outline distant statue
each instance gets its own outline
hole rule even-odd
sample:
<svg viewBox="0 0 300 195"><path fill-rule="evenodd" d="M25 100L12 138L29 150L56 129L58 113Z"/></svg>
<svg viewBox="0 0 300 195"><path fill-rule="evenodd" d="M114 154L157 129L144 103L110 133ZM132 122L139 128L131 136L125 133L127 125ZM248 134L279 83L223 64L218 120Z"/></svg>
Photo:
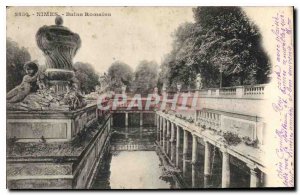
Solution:
<svg viewBox="0 0 300 195"><path fill-rule="evenodd" d="M181 91L182 85L179 83L177 83L176 87L177 85L177 92L179 93Z"/></svg>
<svg viewBox="0 0 300 195"><path fill-rule="evenodd" d="M121 88L122 90L122 94L126 94L126 90L127 86L125 85L124 84Z"/></svg>
<svg viewBox="0 0 300 195"><path fill-rule="evenodd" d="M7 98L6 96L7 102L12 103L20 102L31 92L37 89L38 68L38 64L32 61L33 62L29 62L24 65L24 69L26 73L26 74L23 78L22 83L7 93Z"/></svg>
<svg viewBox="0 0 300 195"><path fill-rule="evenodd" d="M158 92L158 87L155 87L154 90L154 94L156 94L157 96Z"/></svg>
<svg viewBox="0 0 300 195"><path fill-rule="evenodd" d="M196 88L198 89L202 89L203 86L202 81L201 75L199 72L196 77Z"/></svg>

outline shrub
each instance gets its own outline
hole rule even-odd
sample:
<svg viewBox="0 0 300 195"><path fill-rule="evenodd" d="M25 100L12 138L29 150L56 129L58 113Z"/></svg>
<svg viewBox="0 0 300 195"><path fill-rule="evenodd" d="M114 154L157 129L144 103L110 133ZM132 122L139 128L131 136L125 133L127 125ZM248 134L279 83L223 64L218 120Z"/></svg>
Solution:
<svg viewBox="0 0 300 195"><path fill-rule="evenodd" d="M255 140L253 140L249 137L247 136L242 138L244 143L248 146L251 146L256 148L257 146L258 148L258 143L257 139Z"/></svg>
<svg viewBox="0 0 300 195"><path fill-rule="evenodd" d="M239 144L242 140L241 139L236 133L229 132L225 132L224 131L223 136L225 140L228 145L235 145Z"/></svg>

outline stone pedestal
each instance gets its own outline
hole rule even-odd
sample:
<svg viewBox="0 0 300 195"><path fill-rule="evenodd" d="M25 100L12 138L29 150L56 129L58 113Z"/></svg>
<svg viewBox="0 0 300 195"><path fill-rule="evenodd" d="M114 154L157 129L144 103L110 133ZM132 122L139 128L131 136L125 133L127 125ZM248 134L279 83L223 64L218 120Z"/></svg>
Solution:
<svg viewBox="0 0 300 195"><path fill-rule="evenodd" d="M8 189L86 189L90 188L98 166L103 162L104 156L109 145L110 132L109 123L109 118L107 118L102 125L99 126L100 131L93 131L92 137L86 139L84 144L79 146L73 145L65 145L61 143L60 151L57 153L57 146L59 143L48 144L42 148L47 148L47 150L32 151L32 153L25 152L25 154L21 154L17 156L13 154L7 154L7 185ZM41 143L34 143L38 146L41 146ZM33 143L20 143L24 145Z"/></svg>
<svg viewBox="0 0 300 195"><path fill-rule="evenodd" d="M19 142L40 142L42 138L49 142L65 141L69 141L79 133L89 126L97 120L97 106L94 104L78 110L74 111L7 111L7 138L15 138Z"/></svg>

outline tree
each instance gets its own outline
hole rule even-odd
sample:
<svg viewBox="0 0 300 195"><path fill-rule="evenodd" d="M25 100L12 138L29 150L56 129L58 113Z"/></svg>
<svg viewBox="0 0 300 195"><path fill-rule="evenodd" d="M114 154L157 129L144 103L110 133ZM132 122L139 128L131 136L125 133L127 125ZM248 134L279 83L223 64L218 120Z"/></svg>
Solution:
<svg viewBox="0 0 300 195"><path fill-rule="evenodd" d="M96 72L91 64L87 63L79 62L74 63L75 75L79 82L79 87L81 90L82 91L86 93L90 93L90 92L94 91L96 86L99 85L99 76Z"/></svg>
<svg viewBox="0 0 300 195"><path fill-rule="evenodd" d="M259 84L268 82L268 76L270 73L270 63L268 58L261 45L261 37L257 28L247 17L243 10L239 7L198 7L193 9L195 21L195 23L186 23L179 26L174 33L173 49L165 58L161 66L162 72L160 75L159 83L163 81L162 77L166 77L169 85L174 88L177 82L183 84L183 89L193 85L196 74L200 73L202 77L203 87L220 87L250 84Z"/></svg>
<svg viewBox="0 0 300 195"><path fill-rule="evenodd" d="M130 66L121 61L117 61L113 63L112 63L108 70L108 76L110 81L109 86L110 90L120 93L122 90L122 86L126 85L128 91L131 87L131 86L133 78L133 72Z"/></svg>
<svg viewBox="0 0 300 195"><path fill-rule="evenodd" d="M243 10L239 7L198 7L193 9L196 24L199 24L205 34L201 47L204 52L198 56L203 59L207 59L215 69L218 69L224 79L222 86L226 86L264 83L268 82L268 76L270 73L270 63L268 57L264 51L261 44L261 36L257 27L254 23L250 21Z"/></svg>
<svg viewBox="0 0 300 195"><path fill-rule="evenodd" d="M135 93L146 95L152 93L154 89L157 85L158 68L158 64L154 61L149 61L143 60L145 61L141 61L137 67L135 73L134 72L135 77L134 79L133 86Z"/></svg>
<svg viewBox="0 0 300 195"><path fill-rule="evenodd" d="M173 34L174 41L173 42L173 48L171 52L167 55L165 57L162 63L161 67L162 71L159 81L165 80L163 82L167 84L170 89L176 90L176 85L181 83L183 91L195 85L194 81L198 72L199 72L191 61L191 57L194 53L195 47L195 42L199 38L194 37L200 33L195 30L200 30L195 28L195 24L191 23L184 23L177 28ZM165 77L167 79L160 79Z"/></svg>
<svg viewBox="0 0 300 195"><path fill-rule="evenodd" d="M6 40L6 69L7 77L6 75L7 82L6 84L7 92L9 91L22 82L22 79L25 74L25 72L23 68L23 65L27 62L31 60L31 57L27 49L23 47L20 48L18 44L10 39L8 37Z"/></svg>

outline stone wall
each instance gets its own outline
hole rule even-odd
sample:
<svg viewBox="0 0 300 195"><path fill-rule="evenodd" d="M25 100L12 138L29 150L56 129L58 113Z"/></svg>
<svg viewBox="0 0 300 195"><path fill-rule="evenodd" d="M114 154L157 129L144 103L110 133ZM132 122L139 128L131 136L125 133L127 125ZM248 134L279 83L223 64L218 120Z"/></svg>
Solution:
<svg viewBox="0 0 300 195"><path fill-rule="evenodd" d="M96 105L91 105L84 108L74 111L63 112L55 111L34 111L28 112L12 111L8 111L7 116L7 138L16 138L20 142L40 142L42 137L49 142L65 141L69 141L81 131L90 126L93 122L97 120L97 109Z"/></svg>
<svg viewBox="0 0 300 195"><path fill-rule="evenodd" d="M85 189L89 188L99 163L101 163L102 157L109 145L110 131L110 116L108 118L88 144L78 156L59 156L54 157L48 156L14 157L14 158L8 156L7 161L7 188L12 189Z"/></svg>

